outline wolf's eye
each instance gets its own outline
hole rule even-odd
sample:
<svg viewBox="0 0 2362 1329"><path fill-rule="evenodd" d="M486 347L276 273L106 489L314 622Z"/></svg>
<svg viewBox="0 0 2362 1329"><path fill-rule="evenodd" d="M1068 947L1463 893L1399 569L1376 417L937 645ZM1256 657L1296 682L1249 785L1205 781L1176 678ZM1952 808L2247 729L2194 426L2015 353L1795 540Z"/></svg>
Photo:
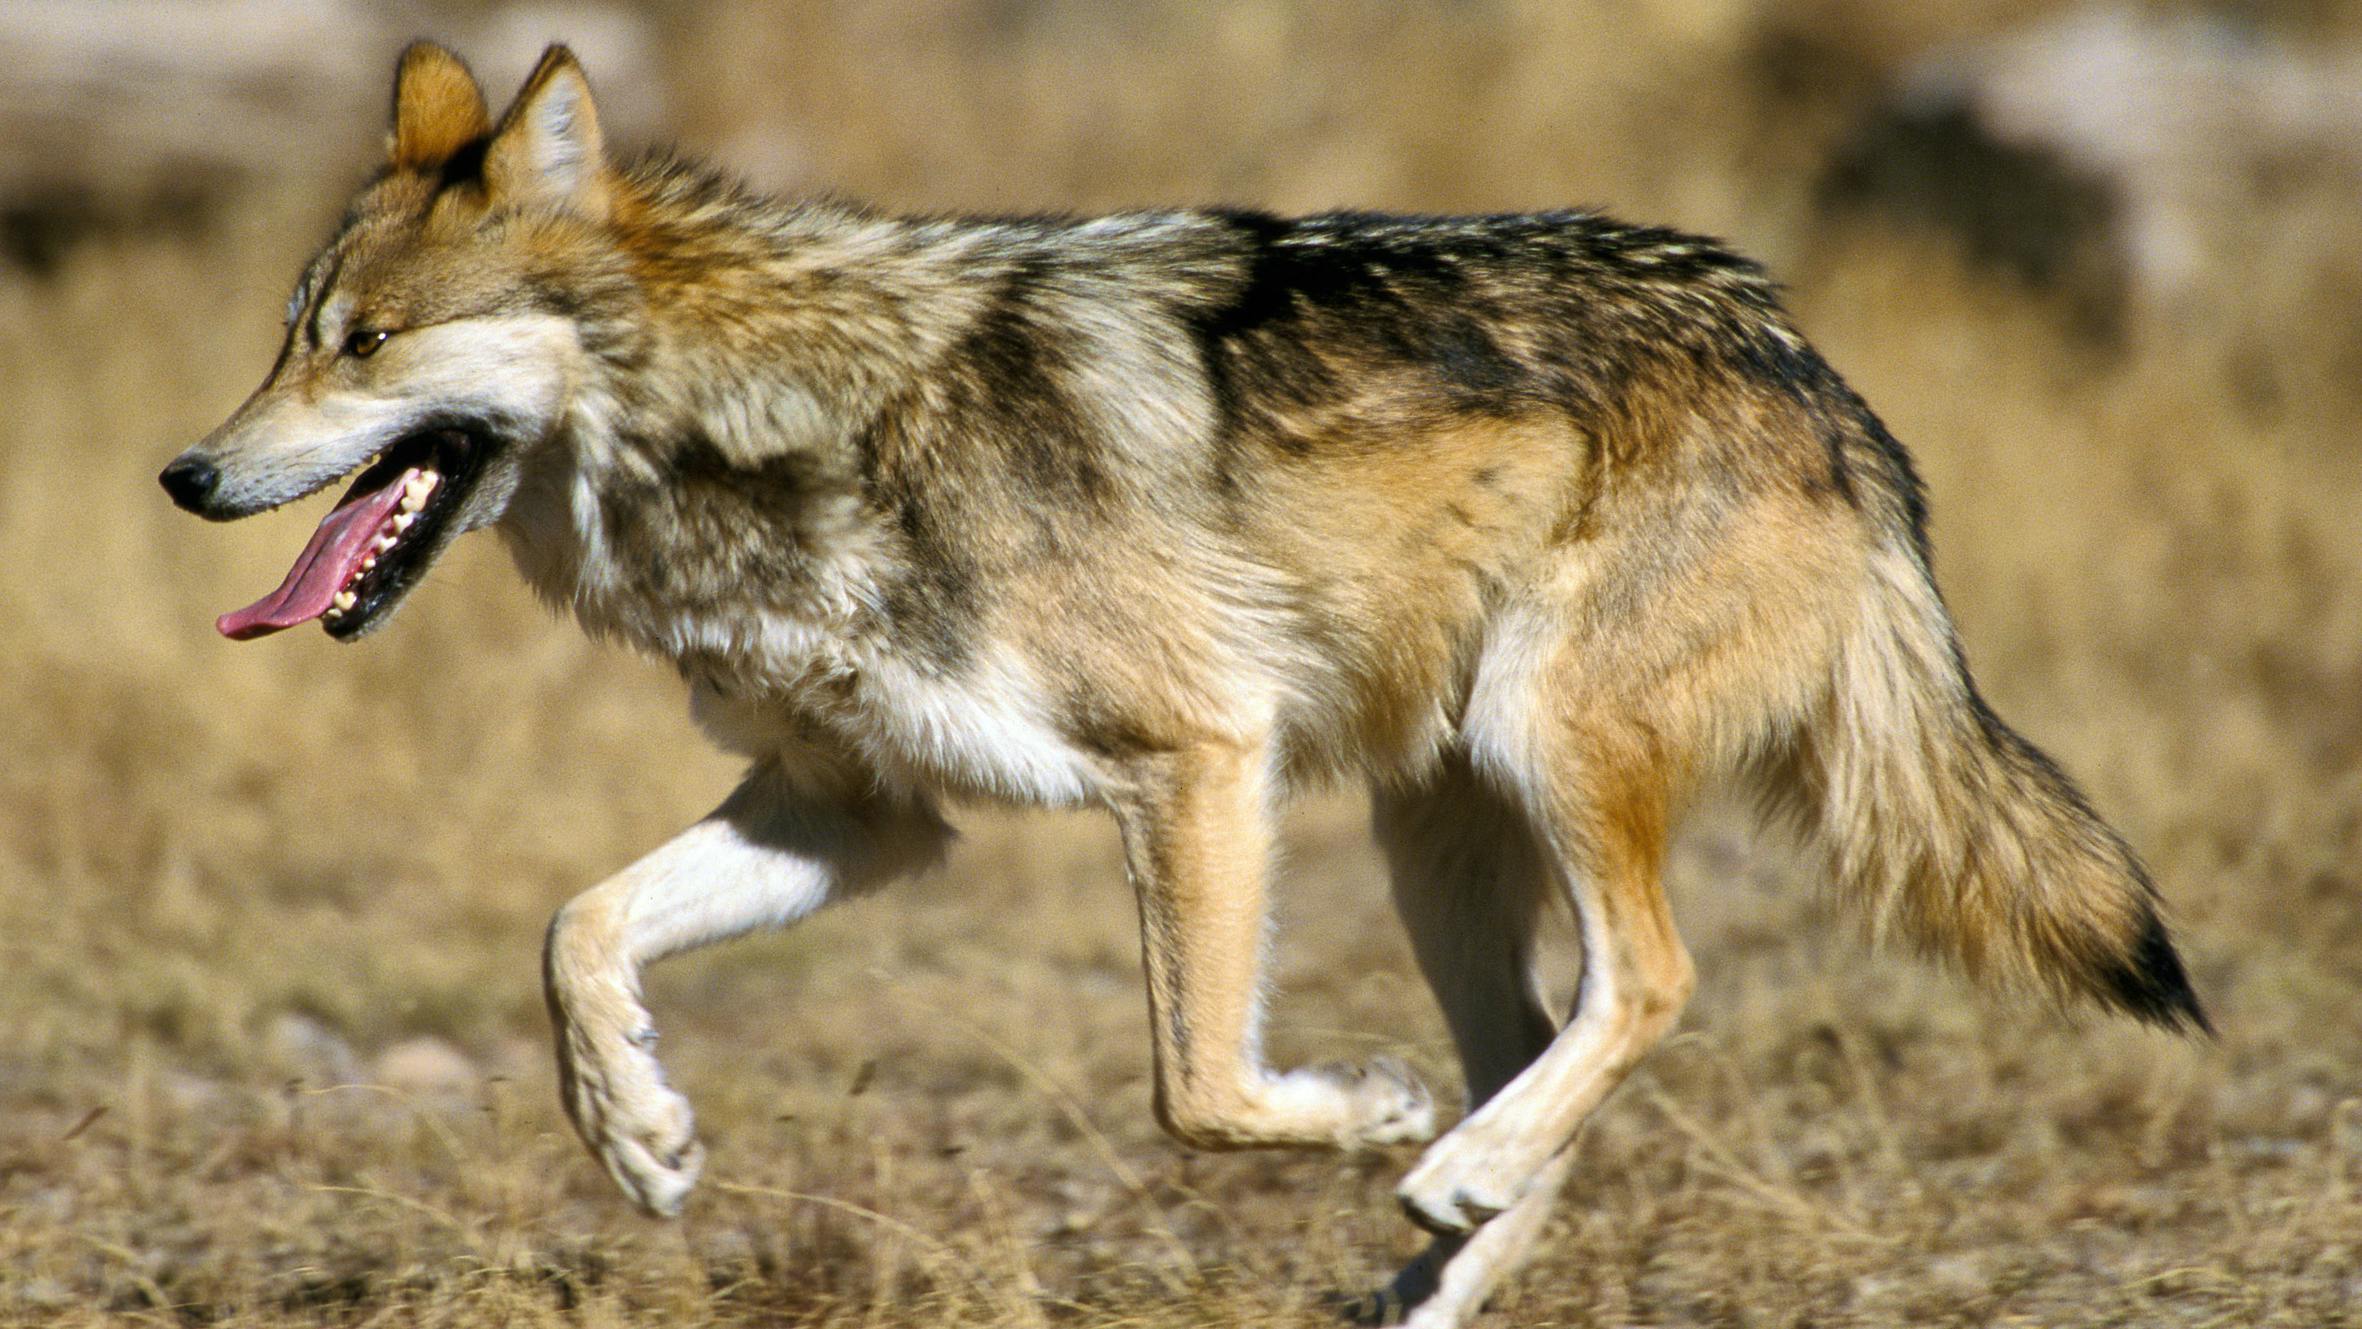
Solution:
<svg viewBox="0 0 2362 1329"><path fill-rule="evenodd" d="M363 328L354 331L346 338L343 349L345 354L358 358L365 358L376 352L386 341L390 334L382 330Z"/></svg>

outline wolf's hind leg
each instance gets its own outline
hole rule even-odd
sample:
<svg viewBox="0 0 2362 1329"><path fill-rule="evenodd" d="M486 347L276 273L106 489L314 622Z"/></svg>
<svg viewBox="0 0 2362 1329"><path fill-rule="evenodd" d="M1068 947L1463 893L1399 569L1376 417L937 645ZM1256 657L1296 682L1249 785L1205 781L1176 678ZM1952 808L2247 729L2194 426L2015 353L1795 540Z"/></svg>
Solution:
<svg viewBox="0 0 2362 1329"><path fill-rule="evenodd" d="M1425 1153L1397 1189L1412 1218L1438 1233L1466 1233L1513 1208L1560 1173L1551 1167L1589 1114L1672 1025L1694 985L1692 963L1675 930L1659 879L1680 757L1663 752L1661 734L1596 712L1590 719L1555 714L1542 721L1550 731L1525 752L1530 764L1509 772L1519 801L1531 817L1549 869L1572 901L1584 957L1573 1017L1532 1063Z"/></svg>
<svg viewBox="0 0 2362 1329"><path fill-rule="evenodd" d="M688 1103L667 1085L653 1051L656 1035L641 998L640 970L657 959L764 928L785 926L833 901L934 861L949 832L927 805L814 792L765 762L717 810L650 854L562 907L550 924L545 953L545 988L554 1027L563 1102L581 1137L628 1196L643 1209L662 1216L676 1214L703 1164Z"/></svg>
<svg viewBox="0 0 2362 1329"><path fill-rule="evenodd" d="M1462 1062L1471 1112L1476 1111L1548 1046L1557 1028L1536 984L1531 954L1552 883L1526 818L1471 771L1465 757L1455 753L1437 776L1415 790L1376 790L1373 819L1391 869L1394 896L1422 969L1436 994ZM1521 1200L1470 1236L1444 1234L1399 1274L1371 1309L1380 1317L1408 1310L1411 1325L1454 1326L1478 1311L1495 1286L1524 1262L1549 1213L1572 1155L1570 1150L1553 1159Z"/></svg>
<svg viewBox="0 0 2362 1329"><path fill-rule="evenodd" d="M1383 1059L1365 1066L1270 1071L1261 1061L1260 1032L1270 821L1267 786L1269 753L1248 744L1211 743L1135 761L1113 802L1141 912L1159 1121L1178 1139L1205 1148L1375 1145L1429 1138L1434 1114L1425 1090L1400 1064Z"/></svg>

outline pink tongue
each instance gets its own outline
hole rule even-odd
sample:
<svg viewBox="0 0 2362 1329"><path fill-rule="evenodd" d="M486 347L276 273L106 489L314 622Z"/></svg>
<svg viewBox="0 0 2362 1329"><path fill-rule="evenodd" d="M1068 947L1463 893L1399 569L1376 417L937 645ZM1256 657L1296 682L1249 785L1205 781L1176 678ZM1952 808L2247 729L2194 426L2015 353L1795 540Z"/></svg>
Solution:
<svg viewBox="0 0 2362 1329"><path fill-rule="evenodd" d="M404 492L401 476L381 489L353 497L333 509L318 527L279 588L247 607L219 616L216 629L231 639L245 640L301 624L321 616L350 581L376 533L399 504Z"/></svg>

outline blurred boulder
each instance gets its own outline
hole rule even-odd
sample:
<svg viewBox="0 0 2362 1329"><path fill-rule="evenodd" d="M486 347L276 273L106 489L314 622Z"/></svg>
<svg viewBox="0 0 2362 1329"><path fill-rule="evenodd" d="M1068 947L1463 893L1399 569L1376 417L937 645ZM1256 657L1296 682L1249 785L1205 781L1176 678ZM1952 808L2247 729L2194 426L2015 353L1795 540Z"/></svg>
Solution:
<svg viewBox="0 0 2362 1329"><path fill-rule="evenodd" d="M2088 331L2113 332L2131 308L2172 316L2236 287L2260 209L2288 206L2297 195L2353 197L2362 186L2362 53L2304 47L2228 21L2115 6L2077 8L1980 42L1940 52L1904 71L1833 156L1818 186L1824 214L1869 216L1950 233L1971 258L2062 296Z"/></svg>
<svg viewBox="0 0 2362 1329"><path fill-rule="evenodd" d="M411 1093L451 1092L471 1088L481 1077L481 1072L467 1056L446 1041L426 1035L400 1041L384 1049L373 1062L371 1076L375 1083Z"/></svg>
<svg viewBox="0 0 2362 1329"><path fill-rule="evenodd" d="M11 146L0 157L0 258L37 270L55 267L72 245L94 236L129 231L202 232L245 192L286 185L311 195L361 179L382 143L393 63L402 44L421 35L446 41L473 63L496 110L548 40L573 43L592 68L611 133L629 142L655 130L664 111L658 55L645 21L632 12L601 5L528 4L484 12L410 0L210 0L10 0L0 6L0 138Z"/></svg>
<svg viewBox="0 0 2362 1329"><path fill-rule="evenodd" d="M2026 285L2061 295L2077 327L2093 336L2111 336L2118 326L2129 277L2121 231L2121 194L2114 179L2072 161L2050 144L2009 142L1993 134L1965 101L1946 96L1925 100L1906 97L1884 108L1835 157L1819 184L1819 203L1831 213L1868 212L1895 223L1941 231L1954 239L1973 262L2005 272Z"/></svg>
<svg viewBox="0 0 2362 1329"><path fill-rule="evenodd" d="M284 1071L317 1086L337 1086L361 1082L359 1062L350 1044L320 1020L299 1012L283 1012L272 1018L263 1030L262 1046Z"/></svg>

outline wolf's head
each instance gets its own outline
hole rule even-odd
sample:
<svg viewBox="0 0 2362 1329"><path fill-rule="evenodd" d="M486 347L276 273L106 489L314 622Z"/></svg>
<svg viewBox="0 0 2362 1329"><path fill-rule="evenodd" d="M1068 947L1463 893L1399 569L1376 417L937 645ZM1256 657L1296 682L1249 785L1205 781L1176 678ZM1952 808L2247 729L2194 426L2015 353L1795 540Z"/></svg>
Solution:
<svg viewBox="0 0 2362 1329"><path fill-rule="evenodd" d="M398 62L388 166L358 194L337 233L305 271L289 302L284 345L267 379L229 420L170 464L159 478L179 506L217 521L275 508L360 472L274 593L217 621L233 639L261 635L318 618L334 638L353 639L381 623L454 536L500 518L532 453L560 434L587 359L577 314L594 292L604 303L629 282L593 240L607 222L615 191L587 81L566 48L551 47L496 125L471 72L447 50L418 42Z"/></svg>

